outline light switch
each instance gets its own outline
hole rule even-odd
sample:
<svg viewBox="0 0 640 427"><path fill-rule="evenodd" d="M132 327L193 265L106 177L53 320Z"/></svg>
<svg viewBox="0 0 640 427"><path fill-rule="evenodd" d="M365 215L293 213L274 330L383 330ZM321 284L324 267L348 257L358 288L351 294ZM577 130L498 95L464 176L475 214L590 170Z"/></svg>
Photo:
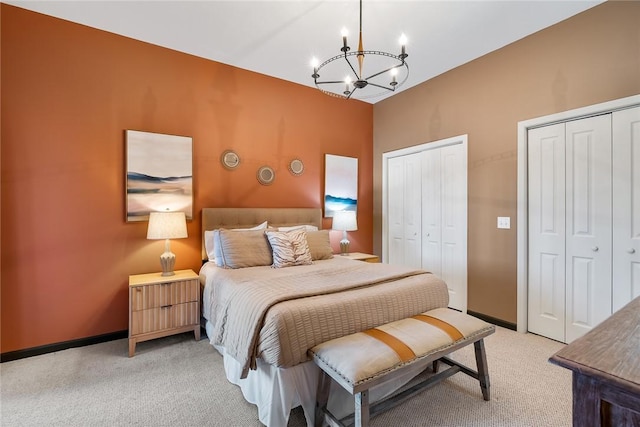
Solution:
<svg viewBox="0 0 640 427"><path fill-rule="evenodd" d="M510 217L498 217L497 220L497 228L502 229L510 229Z"/></svg>

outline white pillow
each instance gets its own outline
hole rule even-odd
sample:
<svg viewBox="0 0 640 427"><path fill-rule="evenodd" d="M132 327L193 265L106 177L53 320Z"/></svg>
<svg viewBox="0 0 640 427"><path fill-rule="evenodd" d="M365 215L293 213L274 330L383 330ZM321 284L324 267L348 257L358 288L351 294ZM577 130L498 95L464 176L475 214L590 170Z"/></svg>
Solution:
<svg viewBox="0 0 640 427"><path fill-rule="evenodd" d="M207 254L209 261L214 261L217 266L223 266L224 263L221 257L219 235L217 230L206 230L204 234L205 244L205 250ZM267 228L267 221L264 222L254 227L248 228L233 229L230 231L243 231L262 230Z"/></svg>
<svg viewBox="0 0 640 427"><path fill-rule="evenodd" d="M304 229L306 231L318 231L318 227L317 226L309 225L295 225L297 226L282 227L278 227L277 231L281 231L283 232L300 229Z"/></svg>

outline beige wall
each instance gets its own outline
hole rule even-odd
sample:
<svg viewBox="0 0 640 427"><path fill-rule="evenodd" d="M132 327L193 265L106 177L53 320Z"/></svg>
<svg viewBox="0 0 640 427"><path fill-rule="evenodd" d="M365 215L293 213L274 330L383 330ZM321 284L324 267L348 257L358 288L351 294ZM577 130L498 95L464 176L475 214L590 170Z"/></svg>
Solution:
<svg viewBox="0 0 640 427"><path fill-rule="evenodd" d="M405 91L374 105L374 251L381 255L382 237L382 153L462 134L468 135L468 310L516 324L516 285L517 125L519 121L633 95L640 94L640 2L631 2L608 2ZM498 216L511 216L511 230L498 230L495 224Z"/></svg>

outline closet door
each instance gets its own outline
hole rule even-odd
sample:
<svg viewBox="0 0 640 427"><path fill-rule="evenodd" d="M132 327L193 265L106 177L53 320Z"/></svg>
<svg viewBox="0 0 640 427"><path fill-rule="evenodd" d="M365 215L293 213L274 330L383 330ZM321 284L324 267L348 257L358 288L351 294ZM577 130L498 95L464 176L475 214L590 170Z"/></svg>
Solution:
<svg viewBox="0 0 640 427"><path fill-rule="evenodd" d="M463 144L454 144L424 151L422 157L423 172L422 213L423 232L422 247L422 267L441 277L448 284L449 296L449 306L463 312L467 311L467 269L466 224L467 220L466 179L466 158Z"/></svg>
<svg viewBox="0 0 640 427"><path fill-rule="evenodd" d="M528 216L529 220L528 281L528 327L529 331L563 342L565 338L565 194L565 124L558 124L530 130L528 134L528 170L529 196Z"/></svg>
<svg viewBox="0 0 640 427"><path fill-rule="evenodd" d="M441 150L433 149L422 152L423 164L423 187L422 196L423 214L422 218L423 222L422 263L423 268L444 279L442 272L442 208L441 199L442 195L441 158Z"/></svg>
<svg viewBox="0 0 640 427"><path fill-rule="evenodd" d="M611 114L572 121L566 123L566 286L566 309L565 342L569 343L591 329L611 314L612 300L612 189Z"/></svg>
<svg viewBox="0 0 640 427"><path fill-rule="evenodd" d="M406 155L388 159L388 188L389 242L388 259L390 264L399 264L421 269L421 158L420 153Z"/></svg>
<svg viewBox="0 0 640 427"><path fill-rule="evenodd" d="M640 106L630 109L613 112L613 225L613 311L616 311L636 297L640 296Z"/></svg>

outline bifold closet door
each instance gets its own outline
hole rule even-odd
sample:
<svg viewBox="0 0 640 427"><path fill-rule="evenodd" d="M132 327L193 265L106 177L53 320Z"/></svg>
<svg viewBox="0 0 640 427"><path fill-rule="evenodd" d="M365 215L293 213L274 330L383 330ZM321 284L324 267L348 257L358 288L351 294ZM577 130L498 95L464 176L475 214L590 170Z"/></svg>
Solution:
<svg viewBox="0 0 640 427"><path fill-rule="evenodd" d="M530 130L528 134L528 180L529 184L528 197L529 240L528 261L528 331L564 342L565 336L565 219L565 125L562 123Z"/></svg>
<svg viewBox="0 0 640 427"><path fill-rule="evenodd" d="M388 230L389 234L388 253L388 263L410 266L416 268L421 268L421 159L420 153L388 158L387 169L388 195Z"/></svg>
<svg viewBox="0 0 640 427"><path fill-rule="evenodd" d="M607 114L543 127L530 130L528 138L529 186L529 293L528 322L530 331L567 343L584 334L611 314L612 288L611 274L612 240L612 192L611 115Z"/></svg>
<svg viewBox="0 0 640 427"><path fill-rule="evenodd" d="M565 342L569 343L581 336L611 315L612 301L612 171L611 114L604 115L566 122L566 298L567 302L566 309Z"/></svg>
<svg viewBox="0 0 640 427"><path fill-rule="evenodd" d="M454 144L422 152L422 222L423 226L422 247L422 268L430 271L443 279L447 284L449 292L449 306L466 313L467 307L467 282L466 213L467 209L466 198L466 165L463 144Z"/></svg>
<svg viewBox="0 0 640 427"><path fill-rule="evenodd" d="M613 112L613 115L613 216L613 312L617 311L633 299L640 296L640 107Z"/></svg>

